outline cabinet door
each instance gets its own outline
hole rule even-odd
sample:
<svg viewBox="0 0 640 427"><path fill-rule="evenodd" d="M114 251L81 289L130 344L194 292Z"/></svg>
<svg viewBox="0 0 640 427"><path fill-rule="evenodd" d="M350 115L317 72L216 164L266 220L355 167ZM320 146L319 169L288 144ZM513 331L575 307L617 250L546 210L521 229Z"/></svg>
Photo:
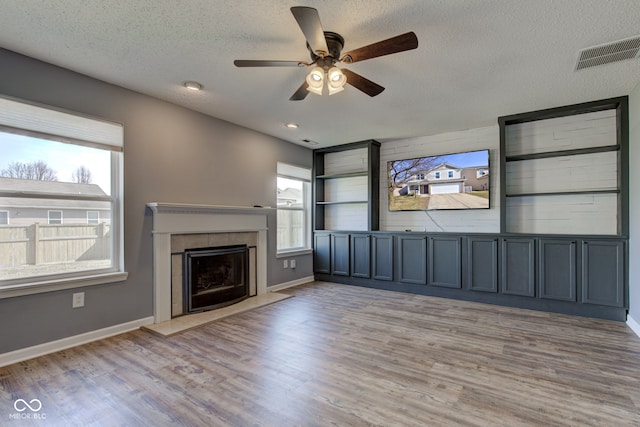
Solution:
<svg viewBox="0 0 640 427"><path fill-rule="evenodd" d="M576 241L544 239L539 240L538 269L539 291L539 298L569 301L576 301Z"/></svg>
<svg viewBox="0 0 640 427"><path fill-rule="evenodd" d="M497 292L498 288L498 239L494 238L468 237L468 288L475 291Z"/></svg>
<svg viewBox="0 0 640 427"><path fill-rule="evenodd" d="M349 234L332 234L331 241L332 274L335 275L347 276L350 274L349 263L350 265Z"/></svg>
<svg viewBox="0 0 640 427"><path fill-rule="evenodd" d="M330 234L316 234L314 237L314 272L329 274L331 271L331 238Z"/></svg>
<svg viewBox="0 0 640 427"><path fill-rule="evenodd" d="M534 251L535 243L534 239L518 239L504 238L502 241L501 274L501 293L515 295L526 296L535 297L535 266L534 268L535 255Z"/></svg>
<svg viewBox="0 0 640 427"><path fill-rule="evenodd" d="M428 260L428 285L455 288L461 288L461 237L429 237L429 241L428 251L429 255Z"/></svg>
<svg viewBox="0 0 640 427"><path fill-rule="evenodd" d="M616 241L583 241L582 246L582 302L586 303L620 307L624 307L624 242Z"/></svg>
<svg viewBox="0 0 640 427"><path fill-rule="evenodd" d="M351 236L351 277L370 278L370 271L371 267L370 258L371 247L370 243L371 237L368 235L360 235L356 234Z"/></svg>
<svg viewBox="0 0 640 427"><path fill-rule="evenodd" d="M394 242L393 236L373 236L372 245L372 254L373 256L372 263L373 278L377 280L392 281L394 276L393 272L394 258L393 242Z"/></svg>
<svg viewBox="0 0 640 427"><path fill-rule="evenodd" d="M424 236L408 236L403 235L397 236L398 246L398 254L399 282L415 284L426 284L426 272L427 238Z"/></svg>

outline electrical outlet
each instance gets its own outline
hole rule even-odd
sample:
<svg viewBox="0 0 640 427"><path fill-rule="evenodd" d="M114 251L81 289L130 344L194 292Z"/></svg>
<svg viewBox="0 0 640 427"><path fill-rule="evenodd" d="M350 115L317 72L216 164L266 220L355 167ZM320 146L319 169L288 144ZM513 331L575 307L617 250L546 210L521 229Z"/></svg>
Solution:
<svg viewBox="0 0 640 427"><path fill-rule="evenodd" d="M85 303L85 294L84 292L80 292L78 293L74 293L72 297L72 308L77 308L84 307Z"/></svg>
<svg viewBox="0 0 640 427"><path fill-rule="evenodd" d="M294 259L290 260L290 267L291 269L295 269L296 267L296 261L297 260Z"/></svg>
<svg viewBox="0 0 640 427"><path fill-rule="evenodd" d="M283 262L283 268L289 268L289 263L287 259L286 258Z"/></svg>

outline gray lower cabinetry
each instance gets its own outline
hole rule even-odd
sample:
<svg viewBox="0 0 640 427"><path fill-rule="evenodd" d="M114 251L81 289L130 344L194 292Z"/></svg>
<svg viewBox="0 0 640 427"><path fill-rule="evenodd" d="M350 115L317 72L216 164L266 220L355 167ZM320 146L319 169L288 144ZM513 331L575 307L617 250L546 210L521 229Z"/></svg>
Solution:
<svg viewBox="0 0 640 427"><path fill-rule="evenodd" d="M624 298L624 243L619 241L582 241L582 303L605 305L616 307L623 307L625 303Z"/></svg>
<svg viewBox="0 0 640 427"><path fill-rule="evenodd" d="M428 276L428 285L455 288L461 288L461 237L429 237L428 242L428 264L427 268Z"/></svg>
<svg viewBox="0 0 640 427"><path fill-rule="evenodd" d="M502 243L501 270L501 293L505 294L525 296L531 297L535 296L535 239L503 238Z"/></svg>
<svg viewBox="0 0 640 427"><path fill-rule="evenodd" d="M467 242L468 242L467 257L467 262L468 270L467 274L468 288L475 291L498 292L498 238L492 238L468 237Z"/></svg>
<svg viewBox="0 0 640 427"><path fill-rule="evenodd" d="M373 278L377 280L389 281L393 281L394 277L394 243L394 239L392 235L374 235L372 238L372 264Z"/></svg>
<svg viewBox="0 0 640 427"><path fill-rule="evenodd" d="M401 282L415 284L426 284L427 241L427 236L397 235L398 257L398 280Z"/></svg>
<svg viewBox="0 0 640 427"><path fill-rule="evenodd" d="M351 277L370 278L371 264L370 260L371 258L371 236L367 235L360 235L356 234L351 236Z"/></svg>
<svg viewBox="0 0 640 427"><path fill-rule="evenodd" d="M327 274L331 273L331 238L330 234L316 234L314 237L314 271L317 273L322 273Z"/></svg>
<svg viewBox="0 0 640 427"><path fill-rule="evenodd" d="M348 234L331 234L331 274L336 275L349 276L350 272L350 242Z"/></svg>
<svg viewBox="0 0 640 427"><path fill-rule="evenodd" d="M407 232L317 231L314 236L314 271L318 280L328 280L341 283L443 297L447 297L569 314L575 314L614 320L625 320L627 313L627 239L594 236L580 238L569 236L518 236L507 234L481 234L469 235Z"/></svg>
<svg viewBox="0 0 640 427"><path fill-rule="evenodd" d="M559 240L551 239L540 239L538 245L538 269L539 297L543 299L551 299L569 301L576 301L576 241Z"/></svg>

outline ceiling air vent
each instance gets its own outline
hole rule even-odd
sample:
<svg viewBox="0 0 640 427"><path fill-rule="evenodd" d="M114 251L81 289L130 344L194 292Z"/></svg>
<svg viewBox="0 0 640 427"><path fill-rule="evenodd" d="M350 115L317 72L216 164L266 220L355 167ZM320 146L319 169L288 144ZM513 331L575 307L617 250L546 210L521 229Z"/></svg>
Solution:
<svg viewBox="0 0 640 427"><path fill-rule="evenodd" d="M637 58L640 51L640 36L636 36L631 38L584 49L580 51L578 61L575 70L577 71L582 69L611 63L629 59Z"/></svg>

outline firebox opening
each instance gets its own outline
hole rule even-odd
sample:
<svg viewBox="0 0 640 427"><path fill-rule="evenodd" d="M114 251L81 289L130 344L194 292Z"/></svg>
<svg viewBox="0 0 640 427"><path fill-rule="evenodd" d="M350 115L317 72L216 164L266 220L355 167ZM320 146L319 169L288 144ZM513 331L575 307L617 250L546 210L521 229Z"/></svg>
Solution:
<svg viewBox="0 0 640 427"><path fill-rule="evenodd" d="M247 245L234 245L221 247L189 249L185 250L183 257L184 309L185 314L199 312L219 308L233 304L247 298L249 294L249 249Z"/></svg>

